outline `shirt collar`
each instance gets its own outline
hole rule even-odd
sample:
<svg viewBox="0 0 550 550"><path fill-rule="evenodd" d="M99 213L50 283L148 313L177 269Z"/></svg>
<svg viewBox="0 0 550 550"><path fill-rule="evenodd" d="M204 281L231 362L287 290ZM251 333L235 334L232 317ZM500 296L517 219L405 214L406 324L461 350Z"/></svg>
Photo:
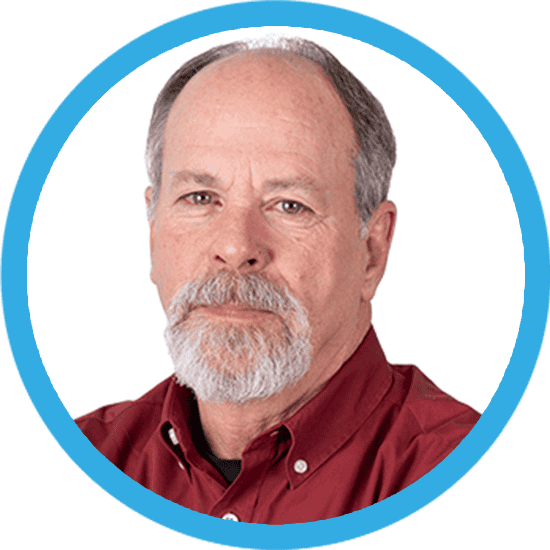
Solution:
<svg viewBox="0 0 550 550"><path fill-rule="evenodd" d="M353 435L377 407L392 385L392 374L375 332L372 326L363 341L352 355L314 398L283 423L291 433L293 442L287 458L287 475L292 488L303 482ZM301 473L294 470L296 463L301 460L306 462L307 468L306 472Z"/></svg>
<svg viewBox="0 0 550 550"><path fill-rule="evenodd" d="M292 441L286 461L287 477L292 488L303 482L353 435L377 407L391 386L392 374L375 332L371 327L361 344L318 394L290 417L276 426L270 427L269 432L285 427L290 434ZM172 379L163 406L160 429L168 423L174 428L176 437L187 461L196 466L201 459L191 435L201 433L200 422L196 400L192 391L179 385ZM305 461L307 468L306 472L296 472L294 468L297 461ZM266 437L264 432L248 444L249 449L259 437Z"/></svg>

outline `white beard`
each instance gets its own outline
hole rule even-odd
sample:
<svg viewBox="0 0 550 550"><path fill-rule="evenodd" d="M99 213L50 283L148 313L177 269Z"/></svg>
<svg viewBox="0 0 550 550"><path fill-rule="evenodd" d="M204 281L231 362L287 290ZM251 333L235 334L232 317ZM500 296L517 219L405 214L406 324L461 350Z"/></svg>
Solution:
<svg viewBox="0 0 550 550"><path fill-rule="evenodd" d="M311 362L310 327L305 310L287 290L279 287L260 275L237 275L223 270L183 286L173 301L168 312L168 324L164 334L175 369L175 375L178 382L191 388L200 400L241 404L251 400L267 398L296 383L308 370ZM268 311L278 316L277 328L260 323L248 324L233 323L228 319L213 320L192 311L199 307L216 307L224 304L237 304L260 310Z"/></svg>

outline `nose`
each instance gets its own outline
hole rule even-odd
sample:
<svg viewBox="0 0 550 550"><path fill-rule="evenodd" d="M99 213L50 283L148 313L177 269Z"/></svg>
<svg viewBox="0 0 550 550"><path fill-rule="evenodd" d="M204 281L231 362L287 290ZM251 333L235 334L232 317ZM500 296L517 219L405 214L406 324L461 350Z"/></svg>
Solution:
<svg viewBox="0 0 550 550"><path fill-rule="evenodd" d="M224 212L220 217L213 238L211 255L215 269L228 268L241 273L259 273L273 260L273 252L269 244L269 236L265 224L260 213L255 212L249 208L239 208L229 212Z"/></svg>

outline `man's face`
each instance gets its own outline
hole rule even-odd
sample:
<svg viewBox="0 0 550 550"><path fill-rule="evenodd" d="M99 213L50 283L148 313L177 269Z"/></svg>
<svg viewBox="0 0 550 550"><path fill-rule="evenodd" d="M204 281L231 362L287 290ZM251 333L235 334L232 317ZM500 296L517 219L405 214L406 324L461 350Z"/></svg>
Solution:
<svg viewBox="0 0 550 550"><path fill-rule="evenodd" d="M322 377L323 365L343 347L356 327L360 308L364 306L363 286L367 257L366 242L359 239L358 218L354 198L355 172L352 161L355 138L351 118L336 92L313 64L290 54L283 56L258 52L235 56L208 66L189 82L175 102L167 121L164 146L162 187L151 228L152 273L165 311L184 285L211 273L227 271L243 275L258 274L290 292L306 311L311 328L312 365L309 384ZM224 306L201 308L195 313L211 320L241 326L265 326L267 331L283 331L283 325L274 314Z"/></svg>

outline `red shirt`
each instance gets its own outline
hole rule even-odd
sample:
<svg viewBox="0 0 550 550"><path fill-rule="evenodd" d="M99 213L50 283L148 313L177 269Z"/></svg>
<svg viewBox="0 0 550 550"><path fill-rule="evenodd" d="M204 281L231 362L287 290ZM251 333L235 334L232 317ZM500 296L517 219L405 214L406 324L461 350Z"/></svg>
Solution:
<svg viewBox="0 0 550 550"><path fill-rule="evenodd" d="M469 432L479 418L479 414L441 391L414 366L388 365L373 328L352 356L316 396L289 418L253 439L246 447L242 459L242 471L230 486L200 451L203 439L196 401L192 392L169 378L136 401L107 406L75 420L79 427L96 448L122 471L142 485L167 499L193 510L213 516L254 523L277 524L308 522L335 517L361 509L388 497L416 481L443 460Z"/></svg>

